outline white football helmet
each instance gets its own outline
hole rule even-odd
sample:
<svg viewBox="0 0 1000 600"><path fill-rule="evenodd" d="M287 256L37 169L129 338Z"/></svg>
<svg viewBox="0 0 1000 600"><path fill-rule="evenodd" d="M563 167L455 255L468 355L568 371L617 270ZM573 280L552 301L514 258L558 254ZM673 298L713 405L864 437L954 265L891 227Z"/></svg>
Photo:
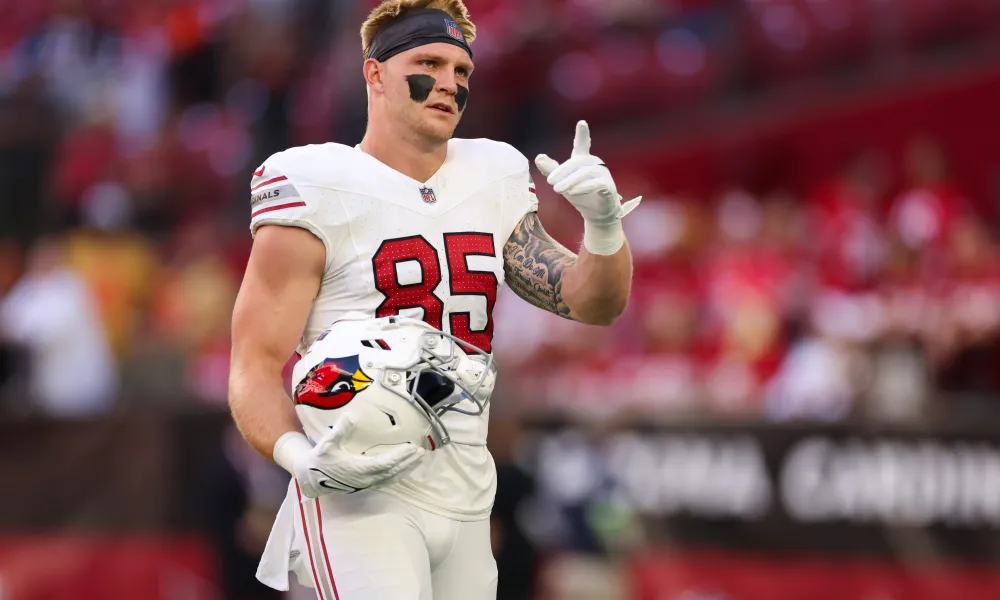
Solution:
<svg viewBox="0 0 1000 600"><path fill-rule="evenodd" d="M293 401L305 433L315 443L340 418L349 414L355 426L344 448L358 453L373 452L403 443L411 443L429 450L439 449L450 442L450 435L440 416L449 410L477 416L485 411L495 384L496 370L493 356L417 319L401 317L369 318L339 320L315 341L293 369Z"/></svg>

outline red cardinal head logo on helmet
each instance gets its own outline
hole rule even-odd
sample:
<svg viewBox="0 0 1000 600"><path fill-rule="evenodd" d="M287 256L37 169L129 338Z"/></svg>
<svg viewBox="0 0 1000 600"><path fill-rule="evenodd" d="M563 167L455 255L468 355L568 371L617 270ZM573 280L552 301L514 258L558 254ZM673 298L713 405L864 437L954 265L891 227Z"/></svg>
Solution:
<svg viewBox="0 0 1000 600"><path fill-rule="evenodd" d="M358 355L339 358L329 358L312 368L301 382L296 386L293 397L295 403L325 410L341 408L352 400L359 393L368 387L374 381L361 370Z"/></svg>

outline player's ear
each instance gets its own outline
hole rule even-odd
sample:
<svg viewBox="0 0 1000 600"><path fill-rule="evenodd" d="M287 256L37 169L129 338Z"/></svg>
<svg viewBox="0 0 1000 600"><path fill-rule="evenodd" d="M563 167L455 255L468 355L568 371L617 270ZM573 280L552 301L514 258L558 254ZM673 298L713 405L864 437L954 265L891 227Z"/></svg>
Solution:
<svg viewBox="0 0 1000 600"><path fill-rule="evenodd" d="M363 66L363 71L368 87L379 92L383 92L383 87L384 65L373 59L367 59Z"/></svg>

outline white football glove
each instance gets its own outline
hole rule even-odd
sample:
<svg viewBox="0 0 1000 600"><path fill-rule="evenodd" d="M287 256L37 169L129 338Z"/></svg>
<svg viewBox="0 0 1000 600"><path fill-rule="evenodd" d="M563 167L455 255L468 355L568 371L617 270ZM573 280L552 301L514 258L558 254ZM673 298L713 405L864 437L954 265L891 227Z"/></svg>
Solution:
<svg viewBox="0 0 1000 600"><path fill-rule="evenodd" d="M641 196L623 204L611 174L601 159L590 154L591 141L588 123L581 120L577 124L572 154L570 159L561 164L544 154L538 155L535 160L535 164L556 192L567 198L582 215L585 221L584 246L590 253L604 255L615 254L624 243L625 238L620 223L621 219L635 208L641 200Z"/></svg>
<svg viewBox="0 0 1000 600"><path fill-rule="evenodd" d="M349 415L344 415L313 448L305 436L298 432L285 434L275 445L274 454L276 462L290 471L299 484L303 496L310 498L332 493L350 493L385 485L415 468L427 451L411 444L404 444L373 456L364 455L344 449L343 443L353 429L354 423ZM310 447L301 446L303 441Z"/></svg>

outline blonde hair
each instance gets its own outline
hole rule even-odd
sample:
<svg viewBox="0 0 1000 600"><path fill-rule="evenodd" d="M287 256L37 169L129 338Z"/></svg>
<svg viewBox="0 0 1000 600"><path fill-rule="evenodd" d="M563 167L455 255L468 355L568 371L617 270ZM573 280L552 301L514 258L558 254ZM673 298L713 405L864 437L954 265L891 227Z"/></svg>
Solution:
<svg viewBox="0 0 1000 600"><path fill-rule="evenodd" d="M362 41L363 57L368 60L372 42L378 30L388 22L409 10L418 9L436 9L444 11L456 22L465 38L467 43L472 43L476 36L476 28L470 19L468 10L462 0L385 0L375 8L371 12L363 24L360 31Z"/></svg>

